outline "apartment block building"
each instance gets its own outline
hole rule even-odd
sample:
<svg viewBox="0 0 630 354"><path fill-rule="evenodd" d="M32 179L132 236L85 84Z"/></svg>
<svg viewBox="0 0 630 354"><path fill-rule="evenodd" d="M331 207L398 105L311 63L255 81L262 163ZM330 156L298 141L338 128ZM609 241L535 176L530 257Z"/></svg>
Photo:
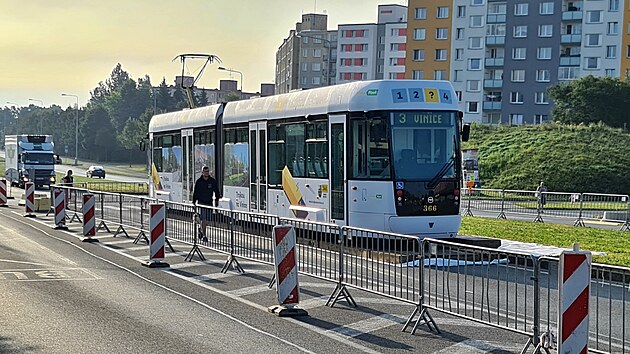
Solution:
<svg viewBox="0 0 630 354"><path fill-rule="evenodd" d="M625 77L630 67L630 22L627 5L619 0L536 0L532 1L456 0L438 0L430 3L422 0L409 0L409 39L407 45L407 56L412 59L407 62L406 78L451 80L457 92L461 108L465 113L465 120L496 124L537 124L549 120L552 103L546 91L549 86L589 75L598 76Z"/></svg>
<svg viewBox="0 0 630 354"><path fill-rule="evenodd" d="M291 31L276 52L276 93L284 93L299 89L306 89L360 80L389 79L403 79L405 74L407 7L399 5L379 5L378 10L377 23L357 24L340 24L336 30L327 30L327 14L302 14L302 21L296 24L296 29Z"/></svg>

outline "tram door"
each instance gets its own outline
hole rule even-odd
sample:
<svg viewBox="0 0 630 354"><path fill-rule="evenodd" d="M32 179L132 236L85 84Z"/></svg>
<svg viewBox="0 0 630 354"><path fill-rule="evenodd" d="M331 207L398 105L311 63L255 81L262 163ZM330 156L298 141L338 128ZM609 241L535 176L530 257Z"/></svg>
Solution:
<svg viewBox="0 0 630 354"><path fill-rule="evenodd" d="M346 162L346 140L345 142L346 119L345 115L331 115L329 118L329 142L330 156L328 169L330 181L330 217L331 221L339 225L346 225L346 169L345 170Z"/></svg>
<svg viewBox="0 0 630 354"><path fill-rule="evenodd" d="M192 201L193 191L195 178L194 173L194 161L193 138L193 129L184 129L181 131L182 161L182 202Z"/></svg>
<svg viewBox="0 0 630 354"><path fill-rule="evenodd" d="M254 212L265 212L267 209L266 201L267 193L267 138L266 123L262 122L249 123L249 131L250 167L249 171L250 181L250 210Z"/></svg>

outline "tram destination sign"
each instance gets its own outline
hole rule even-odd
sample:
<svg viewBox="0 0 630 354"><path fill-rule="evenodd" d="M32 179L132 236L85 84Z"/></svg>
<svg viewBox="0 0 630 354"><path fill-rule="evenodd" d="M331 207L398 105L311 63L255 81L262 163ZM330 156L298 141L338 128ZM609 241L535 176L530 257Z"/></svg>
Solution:
<svg viewBox="0 0 630 354"><path fill-rule="evenodd" d="M452 121L454 115L453 112L433 111L398 111L392 113L392 126L397 127L446 127L454 125Z"/></svg>

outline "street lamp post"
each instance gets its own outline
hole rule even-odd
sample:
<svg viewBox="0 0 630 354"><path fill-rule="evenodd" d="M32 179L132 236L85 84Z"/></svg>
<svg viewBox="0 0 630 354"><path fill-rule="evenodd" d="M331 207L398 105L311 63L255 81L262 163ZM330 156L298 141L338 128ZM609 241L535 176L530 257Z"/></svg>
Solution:
<svg viewBox="0 0 630 354"><path fill-rule="evenodd" d="M240 76L240 87L241 95L242 97L243 83L243 76L242 72L235 70L223 67L218 67L218 70L228 71L229 72L238 73Z"/></svg>
<svg viewBox="0 0 630 354"><path fill-rule="evenodd" d="M79 99L78 95L77 95L62 93L61 96L74 97L76 100L76 109L75 130L75 153L74 166L78 166L78 124L79 120L78 119L79 103Z"/></svg>
<svg viewBox="0 0 630 354"><path fill-rule="evenodd" d="M42 106L43 108L43 101L38 99L29 98L28 100L34 102L39 102L41 108ZM40 134L43 134L43 117L40 116Z"/></svg>
<svg viewBox="0 0 630 354"><path fill-rule="evenodd" d="M328 50L328 56L326 61L327 67L326 82L327 86L331 84L331 73L332 71L330 67L331 65L331 54L332 42L322 36L322 38L304 34L300 32L299 31L296 35L296 36L302 38L310 38L316 40L320 40L327 44Z"/></svg>

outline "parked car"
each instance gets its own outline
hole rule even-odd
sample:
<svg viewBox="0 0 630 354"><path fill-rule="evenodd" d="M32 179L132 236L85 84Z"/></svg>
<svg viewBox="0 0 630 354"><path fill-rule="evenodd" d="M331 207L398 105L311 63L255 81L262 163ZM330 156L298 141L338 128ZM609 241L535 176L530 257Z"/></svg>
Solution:
<svg viewBox="0 0 630 354"><path fill-rule="evenodd" d="M62 164L62 160L60 156L58 154L54 154L53 156L55 161L55 164Z"/></svg>
<svg viewBox="0 0 630 354"><path fill-rule="evenodd" d="M86 172L86 177L92 178L96 177L105 178L106 173L105 169L101 166L93 165L94 166L90 166Z"/></svg>

